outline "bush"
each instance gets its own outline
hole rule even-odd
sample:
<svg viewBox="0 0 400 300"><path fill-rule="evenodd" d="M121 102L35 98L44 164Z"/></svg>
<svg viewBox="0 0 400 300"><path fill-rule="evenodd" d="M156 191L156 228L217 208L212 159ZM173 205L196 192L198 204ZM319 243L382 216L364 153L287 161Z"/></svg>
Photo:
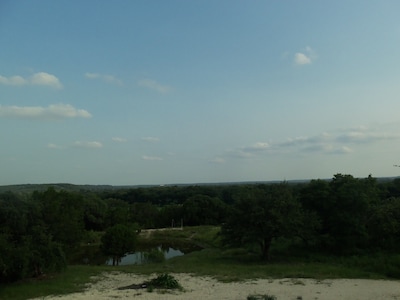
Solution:
<svg viewBox="0 0 400 300"><path fill-rule="evenodd" d="M151 290L155 288L166 289L182 289L182 287L178 282L172 275L165 273L159 275L155 278L146 283L149 289Z"/></svg>

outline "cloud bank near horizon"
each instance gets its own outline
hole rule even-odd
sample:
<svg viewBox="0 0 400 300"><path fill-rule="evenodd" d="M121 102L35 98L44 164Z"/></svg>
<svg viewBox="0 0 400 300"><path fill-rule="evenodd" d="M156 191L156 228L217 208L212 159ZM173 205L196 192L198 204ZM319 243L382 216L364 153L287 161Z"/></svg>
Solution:
<svg viewBox="0 0 400 300"><path fill-rule="evenodd" d="M53 104L46 107L38 106L4 106L0 105L0 117L9 118L24 119L47 120L58 120L76 118L91 118L92 116L89 112L83 109L78 109L68 104L63 104Z"/></svg>

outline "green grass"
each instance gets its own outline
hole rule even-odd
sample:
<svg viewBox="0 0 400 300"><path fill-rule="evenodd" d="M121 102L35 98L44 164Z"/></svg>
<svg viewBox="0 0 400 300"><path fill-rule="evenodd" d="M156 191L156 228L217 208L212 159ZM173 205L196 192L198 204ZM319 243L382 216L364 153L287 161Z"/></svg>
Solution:
<svg viewBox="0 0 400 300"><path fill-rule="evenodd" d="M163 262L140 265L114 267L110 266L69 266L65 272L57 275L51 276L41 280L29 280L0 287L0 299L5 300L11 299L16 300L40 297L52 294L64 294L81 291L85 288L85 284L93 281L92 277L107 271L116 271L141 274L187 273L210 276L224 282L239 281L256 278L314 278L318 279L337 278L368 278L373 279L400 278L400 255L388 254L380 254L344 257L325 256L320 254L310 254L305 258L298 254L289 251L283 255L274 254L271 262L260 262L257 255L249 252L245 249L238 249L224 250L219 247L218 227L202 226L170 231L154 232L150 239L159 241L164 240L181 240L207 246L205 249L167 260Z"/></svg>
<svg viewBox="0 0 400 300"><path fill-rule="evenodd" d="M5 300L11 299L18 300L27 299L37 297L43 297L47 295L59 295L83 291L85 287L85 284L91 282L91 277L99 275L104 271L111 270L105 266L103 267L73 266L69 266L66 271L59 274L51 275L50 274L41 279L32 279L6 285L0 287L0 299Z"/></svg>

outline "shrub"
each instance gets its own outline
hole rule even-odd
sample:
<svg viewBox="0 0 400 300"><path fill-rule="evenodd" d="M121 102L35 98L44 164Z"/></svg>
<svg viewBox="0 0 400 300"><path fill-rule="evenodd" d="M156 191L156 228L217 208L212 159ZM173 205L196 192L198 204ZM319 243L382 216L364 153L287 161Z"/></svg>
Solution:
<svg viewBox="0 0 400 300"><path fill-rule="evenodd" d="M146 283L149 289L159 288L164 289L182 289L182 287L178 282L172 275L165 273L159 275L155 278Z"/></svg>
<svg viewBox="0 0 400 300"><path fill-rule="evenodd" d="M275 296L266 294L264 295L249 295L247 298L247 300L277 300L277 298Z"/></svg>

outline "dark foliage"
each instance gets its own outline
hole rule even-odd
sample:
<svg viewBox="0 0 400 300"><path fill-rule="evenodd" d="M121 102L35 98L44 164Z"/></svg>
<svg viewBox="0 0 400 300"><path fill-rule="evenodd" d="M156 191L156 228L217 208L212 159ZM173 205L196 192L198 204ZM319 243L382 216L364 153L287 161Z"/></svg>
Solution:
<svg viewBox="0 0 400 300"><path fill-rule="evenodd" d="M0 192L0 282L9 282L61 270L66 267L67 256L89 242L98 240L102 233L106 232L103 238L104 251L115 258L116 263L121 256L135 248L136 234L130 224L137 224L141 228L173 227L195 225L222 225L222 237L226 245L232 246L249 247L253 250L255 244L263 259L268 258L271 246L279 238L302 247L302 254L309 250L338 255L356 255L366 253L398 253L400 249L400 179L378 181L370 176L360 179L349 175L337 174L330 180L313 180L301 183L216 185L173 186L129 188L116 188L104 187L88 191L83 189L67 190L68 185L58 185L30 193Z"/></svg>
<svg viewBox="0 0 400 300"><path fill-rule="evenodd" d="M66 267L66 259L61 244L54 240L45 223L43 220L40 208L35 202L21 199L15 195L8 193L0 194L0 282L9 282L18 280L29 277L36 277L48 272L60 271Z"/></svg>

